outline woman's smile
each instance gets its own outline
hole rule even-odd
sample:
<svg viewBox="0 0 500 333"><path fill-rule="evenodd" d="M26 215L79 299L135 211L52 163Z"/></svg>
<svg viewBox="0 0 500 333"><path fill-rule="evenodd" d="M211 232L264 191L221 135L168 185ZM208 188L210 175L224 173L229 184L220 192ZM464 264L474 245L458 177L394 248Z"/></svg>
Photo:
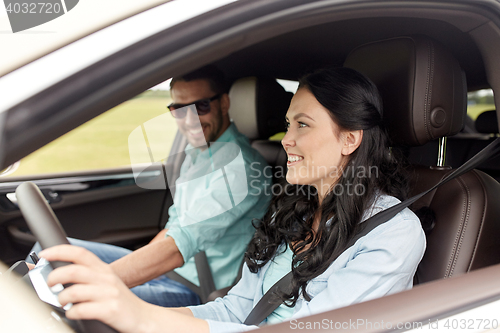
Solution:
<svg viewBox="0 0 500 333"><path fill-rule="evenodd" d="M295 165L300 162L304 160L304 157L299 155L288 153L288 157L287 164L288 167Z"/></svg>
<svg viewBox="0 0 500 333"><path fill-rule="evenodd" d="M305 88L300 88L292 99L286 118L287 126L287 132L282 141L283 146L288 155L286 179L290 184L313 185L323 193L328 191L339 176L335 175L330 172L341 167L343 159L342 149L344 142L341 138L341 130L334 122L330 116L328 110L323 107L309 90Z"/></svg>

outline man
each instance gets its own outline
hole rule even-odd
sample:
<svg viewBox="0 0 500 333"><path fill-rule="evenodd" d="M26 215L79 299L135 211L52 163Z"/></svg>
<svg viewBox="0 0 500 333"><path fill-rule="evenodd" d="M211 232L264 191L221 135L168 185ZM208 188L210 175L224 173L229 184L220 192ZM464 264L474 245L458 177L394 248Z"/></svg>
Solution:
<svg viewBox="0 0 500 333"><path fill-rule="evenodd" d="M217 290L231 285L237 275L247 244L254 232L252 220L263 216L270 200L268 187L272 184L263 171L267 165L264 159L251 147L247 138L241 134L230 120L228 112L230 103L223 74L216 67L208 66L171 81L171 94L173 101L169 108L177 123L180 132L187 138L186 157L181 167L180 177L175 184L174 204L169 208L169 220L164 230L160 231L149 244L133 252L126 249L110 245L70 239L71 244L85 247L110 264L115 272L136 295L151 303L164 306L185 306L200 303L198 295L185 286L162 275L175 269L178 274L192 283L199 285L198 278L193 256L201 251L205 251Z"/></svg>

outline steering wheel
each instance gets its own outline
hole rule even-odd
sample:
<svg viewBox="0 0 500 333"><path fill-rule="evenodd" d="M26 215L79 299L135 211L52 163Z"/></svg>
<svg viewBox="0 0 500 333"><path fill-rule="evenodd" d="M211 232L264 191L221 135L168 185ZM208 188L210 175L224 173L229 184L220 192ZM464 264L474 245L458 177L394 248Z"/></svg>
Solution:
<svg viewBox="0 0 500 333"><path fill-rule="evenodd" d="M28 226L40 244L43 249L62 244L69 244L66 234L51 207L49 206L39 188L33 182L23 182L16 190L16 195L20 210ZM72 321L68 320L73 324L74 328L83 333L116 333L117 331L102 322L94 320L84 320ZM49 262L53 269L70 264L66 262Z"/></svg>

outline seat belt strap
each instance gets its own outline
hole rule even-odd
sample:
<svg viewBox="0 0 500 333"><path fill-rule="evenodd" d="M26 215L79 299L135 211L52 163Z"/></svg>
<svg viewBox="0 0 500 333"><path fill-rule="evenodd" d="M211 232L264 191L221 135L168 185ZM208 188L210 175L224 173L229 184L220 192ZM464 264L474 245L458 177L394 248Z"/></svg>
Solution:
<svg viewBox="0 0 500 333"><path fill-rule="evenodd" d="M257 325L265 319L276 309L284 302L280 298L275 295L278 290L288 291L288 289L292 279L292 272L289 272L274 284L264 295L255 306L245 320L243 324L250 325Z"/></svg>
<svg viewBox="0 0 500 333"><path fill-rule="evenodd" d="M200 287L197 286L174 271L172 271L165 273L165 277L166 276L172 280L180 283L188 288L193 292L199 296L201 301L201 292Z"/></svg>
<svg viewBox="0 0 500 333"><path fill-rule="evenodd" d="M199 251L195 256L195 263L198 275L199 282L200 286L200 295L202 303L204 303L207 301L208 297L215 289L215 285L210 267L208 261L205 251Z"/></svg>
<svg viewBox="0 0 500 333"><path fill-rule="evenodd" d="M215 286L213 277L206 254L203 250L194 256L197 273L200 286L199 287L194 284L177 273L173 271L166 273L166 276L173 280L182 284L198 295L203 303L207 301L208 295L215 290ZM177 131L172 148L180 152L176 154L170 154L164 167L165 177L165 186L169 188L170 194L174 199L176 186L169 187L169 184L174 184L180 173L180 167L185 157L184 149L187 144L187 139L182 135L180 131Z"/></svg>
<svg viewBox="0 0 500 333"><path fill-rule="evenodd" d="M205 303L207 300L209 295L215 290L215 286L213 278L206 254L204 251L201 251L194 256L194 257L198 278L200 286L194 284L182 276L175 272L171 271L165 274L169 278L184 285L199 296L202 303Z"/></svg>
<svg viewBox="0 0 500 333"><path fill-rule="evenodd" d="M492 158L500 153L500 138L496 138L495 140L466 162L461 166L450 173L440 181L429 189L410 198L402 202L377 213L363 222L363 229L351 239L342 251L333 256L332 262L338 258L345 250L354 245L357 240L366 235L378 226L388 221L405 208L443 184L470 171L489 159ZM255 306L245 320L243 324L250 325L258 325L270 315L274 310L280 306L283 302L277 295L278 290L284 291L285 293L289 292L290 283L292 278L292 272L290 272L272 286L263 296Z"/></svg>

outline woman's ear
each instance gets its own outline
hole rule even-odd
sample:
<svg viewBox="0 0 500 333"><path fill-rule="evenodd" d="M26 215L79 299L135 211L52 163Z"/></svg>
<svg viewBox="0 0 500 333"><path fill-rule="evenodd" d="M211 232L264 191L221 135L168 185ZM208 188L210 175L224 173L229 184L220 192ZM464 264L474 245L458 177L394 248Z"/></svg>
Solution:
<svg viewBox="0 0 500 333"><path fill-rule="evenodd" d="M346 131L343 133L344 141L343 139L342 155L346 156L351 154L358 148L361 143L363 135L363 130L358 130L354 131Z"/></svg>

